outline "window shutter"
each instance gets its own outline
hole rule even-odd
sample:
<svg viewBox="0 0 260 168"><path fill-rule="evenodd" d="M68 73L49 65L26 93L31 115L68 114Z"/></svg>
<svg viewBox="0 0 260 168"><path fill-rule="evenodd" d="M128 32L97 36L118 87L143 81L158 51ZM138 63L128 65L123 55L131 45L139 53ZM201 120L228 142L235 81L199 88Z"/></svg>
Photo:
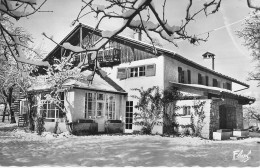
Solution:
<svg viewBox="0 0 260 168"><path fill-rule="evenodd" d="M226 87L226 83L223 83L223 88L226 89L228 89Z"/></svg>
<svg viewBox="0 0 260 168"><path fill-rule="evenodd" d="M118 68L117 78L123 80L121 79L126 79L127 77L127 68Z"/></svg>
<svg viewBox="0 0 260 168"><path fill-rule="evenodd" d="M226 87L228 90L232 90L231 83L226 83Z"/></svg>
<svg viewBox="0 0 260 168"><path fill-rule="evenodd" d="M191 84L191 71L189 70L187 70L187 79L188 77L187 83L190 84Z"/></svg>
<svg viewBox="0 0 260 168"><path fill-rule="evenodd" d="M152 65L146 65L146 74L145 72L146 76L155 76L156 72L156 65L154 64L150 64Z"/></svg>
<svg viewBox="0 0 260 168"><path fill-rule="evenodd" d="M213 79L213 87L218 87L218 83L217 79Z"/></svg>
<svg viewBox="0 0 260 168"><path fill-rule="evenodd" d="M205 85L208 86L209 84L208 85L209 80L208 76L205 76Z"/></svg>

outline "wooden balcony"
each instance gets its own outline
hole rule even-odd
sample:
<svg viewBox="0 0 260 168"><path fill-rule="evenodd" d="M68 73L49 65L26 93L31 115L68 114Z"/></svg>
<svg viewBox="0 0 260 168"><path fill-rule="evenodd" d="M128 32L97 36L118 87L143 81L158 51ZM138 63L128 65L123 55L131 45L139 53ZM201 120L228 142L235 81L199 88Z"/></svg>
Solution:
<svg viewBox="0 0 260 168"><path fill-rule="evenodd" d="M116 48L108 48L103 50L103 49L98 51L97 58L98 62L99 62L101 67L111 67L117 65L118 65L121 63L120 58L121 54L121 50ZM92 70L93 69L95 64L95 60L92 60L92 58L93 52L88 52L86 53L82 53L80 56L80 54L77 56L75 58L72 62L75 66L79 64L80 62L84 62L83 64L87 66L85 67L89 67L88 70Z"/></svg>

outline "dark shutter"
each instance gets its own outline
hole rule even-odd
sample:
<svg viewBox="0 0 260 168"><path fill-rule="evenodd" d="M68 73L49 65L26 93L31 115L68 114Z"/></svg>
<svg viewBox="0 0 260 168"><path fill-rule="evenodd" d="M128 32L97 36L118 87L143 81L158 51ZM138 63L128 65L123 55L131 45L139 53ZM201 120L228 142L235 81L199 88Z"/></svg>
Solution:
<svg viewBox="0 0 260 168"><path fill-rule="evenodd" d="M184 76L184 71L181 71L181 83L184 83L184 79L185 75Z"/></svg>
<svg viewBox="0 0 260 168"><path fill-rule="evenodd" d="M120 79L126 79L127 77L127 68L118 68L117 78Z"/></svg>
<svg viewBox="0 0 260 168"><path fill-rule="evenodd" d="M198 84L201 84L202 86L202 76L199 72L198 77Z"/></svg>
<svg viewBox="0 0 260 168"><path fill-rule="evenodd" d="M226 87L228 90L232 90L232 88L231 83L226 83Z"/></svg>
<svg viewBox="0 0 260 168"><path fill-rule="evenodd" d="M218 83L217 79L213 79L213 87L218 87Z"/></svg>
<svg viewBox="0 0 260 168"><path fill-rule="evenodd" d="M208 86L209 84L208 85L209 80L208 76L205 76L205 85Z"/></svg>
<svg viewBox="0 0 260 168"><path fill-rule="evenodd" d="M187 70L188 76L188 82L187 80L188 84L191 84L191 71L189 70Z"/></svg>
<svg viewBox="0 0 260 168"><path fill-rule="evenodd" d="M178 82L181 83L182 83L182 68L180 67L178 67Z"/></svg>
<svg viewBox="0 0 260 168"><path fill-rule="evenodd" d="M226 83L223 83L223 88L226 89Z"/></svg>
<svg viewBox="0 0 260 168"><path fill-rule="evenodd" d="M152 65L146 65L146 74L145 72L146 76L155 76L156 72L156 65L154 64L150 64Z"/></svg>

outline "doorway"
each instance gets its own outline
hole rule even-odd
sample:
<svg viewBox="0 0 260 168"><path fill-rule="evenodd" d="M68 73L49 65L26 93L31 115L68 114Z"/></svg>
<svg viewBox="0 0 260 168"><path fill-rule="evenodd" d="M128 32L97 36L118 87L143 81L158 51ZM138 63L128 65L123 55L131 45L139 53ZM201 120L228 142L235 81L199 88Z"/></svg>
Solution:
<svg viewBox="0 0 260 168"><path fill-rule="evenodd" d="M236 127L236 108L234 106L228 105L223 105L219 106L219 129L235 129Z"/></svg>

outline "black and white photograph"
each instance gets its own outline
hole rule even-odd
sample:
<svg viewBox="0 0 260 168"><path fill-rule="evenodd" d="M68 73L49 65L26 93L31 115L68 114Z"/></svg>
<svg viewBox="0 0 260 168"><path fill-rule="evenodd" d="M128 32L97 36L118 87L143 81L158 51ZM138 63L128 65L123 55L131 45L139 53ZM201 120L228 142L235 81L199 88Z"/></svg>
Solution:
<svg viewBox="0 0 260 168"><path fill-rule="evenodd" d="M260 0L0 0L0 167L151 167L260 167Z"/></svg>

